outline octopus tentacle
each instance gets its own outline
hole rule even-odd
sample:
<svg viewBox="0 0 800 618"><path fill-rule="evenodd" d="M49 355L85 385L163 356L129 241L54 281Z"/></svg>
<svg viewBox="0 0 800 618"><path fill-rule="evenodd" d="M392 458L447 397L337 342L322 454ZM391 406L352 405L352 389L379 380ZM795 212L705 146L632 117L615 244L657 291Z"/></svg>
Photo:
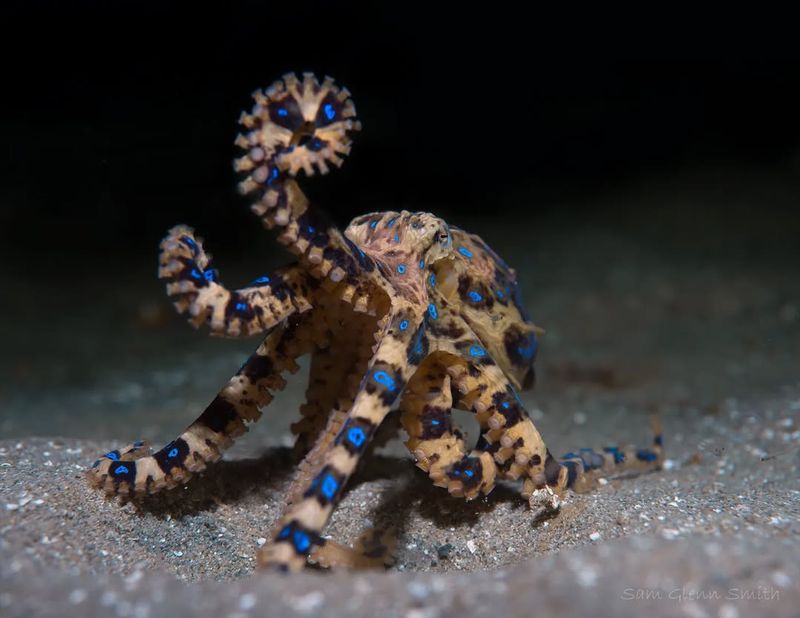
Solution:
<svg viewBox="0 0 800 618"><path fill-rule="evenodd" d="M307 351L312 344L306 329L283 325L268 336L198 418L177 438L152 455L142 442L138 442L118 451L112 451L99 458L88 472L89 480L93 485L104 489L107 494L128 496L150 494L184 483L194 474L203 471L208 464L218 460L224 450L233 444L234 439L247 431L247 423L258 420L262 410L272 399L271 391L282 390L286 382L280 374L285 371L294 372L299 368L294 359Z"/></svg>
<svg viewBox="0 0 800 618"><path fill-rule="evenodd" d="M244 288L229 290L220 283L218 272L210 267L210 256L204 251L201 239L195 237L193 230L187 226L179 225L171 229L160 245L159 277L167 280L167 294L173 297L178 313L188 313L190 322L196 327L207 323L210 327L212 334L230 336L249 335L265 332L294 313L303 313L312 307L308 299L309 288L305 274L299 268L290 266L270 275L263 275Z"/></svg>
<svg viewBox="0 0 800 618"><path fill-rule="evenodd" d="M278 240L299 257L315 276L339 282L345 279L355 284L359 272L374 271L374 262L342 234L327 217L312 207L294 178L302 170L308 177L317 172L327 174L330 165L340 166L351 149L350 133L361 129L349 91L337 86L329 76L320 83L311 73L305 73L300 80L291 72L263 91L253 92L255 104L250 113L242 113L240 121L243 131L236 139L236 145L246 152L234 162L234 168L245 176L238 188L242 194L255 194L257 199L252 208L268 229L280 229Z"/></svg>
<svg viewBox="0 0 800 618"><path fill-rule="evenodd" d="M454 307L442 299L439 319L428 334L432 347L447 354L446 371L451 380L456 407L473 411L483 432L476 449L482 457L491 456L495 461L498 474L503 478L516 480L523 476L527 478L538 477L544 469L546 448L542 438L519 399L510 378L506 375L468 323Z"/></svg>
<svg viewBox="0 0 800 618"><path fill-rule="evenodd" d="M663 464L665 455L662 432L660 422L657 418L652 418L653 441L650 447L629 446L625 447L607 446L598 451L591 448L583 448L565 454L556 460L548 450L545 464L546 482L558 492L570 488L579 493L589 491L597 484L597 480L601 477L622 472L640 472L660 469ZM531 486L536 486L535 481L531 481ZM541 479L536 479L541 483Z"/></svg>
<svg viewBox="0 0 800 618"><path fill-rule="evenodd" d="M259 554L259 564L294 571L302 568L312 546L320 544L322 530L347 481L353 473L360 458L365 451L378 426L387 414L419 362L414 355L407 354L417 333L423 331L422 316L416 315L413 307L398 308L397 312L386 320L387 324L355 400L339 433L324 454L320 471L308 485L300 502L292 505L282 517L272 543L262 548Z"/></svg>
<svg viewBox="0 0 800 618"><path fill-rule="evenodd" d="M471 325L452 310L445 307L440 311L442 318L438 327L430 329L429 336L432 346L456 356L447 366L447 372L452 381L456 406L474 410L483 432L476 450L492 455L502 478L514 479L524 478L522 495L529 498L535 490L547 485L557 491L571 488L580 491L588 490L599 475L622 469L654 469L660 466L663 456L661 432L657 429L652 448L629 447L625 449L609 447L601 453L582 448L578 453L569 453L558 461L553 458L519 398L514 385L471 329Z"/></svg>
<svg viewBox="0 0 800 618"><path fill-rule="evenodd" d="M346 568L356 570L374 569L392 565L395 559L397 543L396 531L391 528L372 528L358 537L352 548L334 542L328 539L321 539L320 544L313 547L309 555L309 560L325 568Z"/></svg>
<svg viewBox="0 0 800 618"><path fill-rule="evenodd" d="M401 423L410 437L405 444L416 459L417 466L428 473L435 485L447 488L451 495L473 499L482 493L487 495L494 487L496 467L491 454L485 451L474 450L467 455L463 434L452 425L451 414L452 403L451 380L447 372L447 363L452 361L440 355L431 355L423 363L408 383L400 405L402 412Z"/></svg>
<svg viewBox="0 0 800 618"><path fill-rule="evenodd" d="M329 417L344 414L349 409L356 394L362 377L372 354L373 337L361 335L375 330L375 317L355 312L340 302L322 304L321 308L330 331L330 345L325 348L317 348L312 354L306 400L300 409L302 418L290 427L297 436L295 444L295 455L299 457L304 455L318 442L318 438L329 423Z"/></svg>

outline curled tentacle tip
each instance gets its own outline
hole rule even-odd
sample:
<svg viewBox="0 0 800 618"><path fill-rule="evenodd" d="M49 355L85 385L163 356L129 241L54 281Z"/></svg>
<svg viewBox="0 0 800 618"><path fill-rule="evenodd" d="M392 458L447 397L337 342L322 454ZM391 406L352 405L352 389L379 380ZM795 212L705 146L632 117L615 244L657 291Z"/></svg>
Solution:
<svg viewBox="0 0 800 618"><path fill-rule="evenodd" d="M236 139L235 144L246 152L233 162L235 170L247 175L240 185L240 190L245 193L275 186L287 176L295 176L301 169L308 175L328 173L330 165L340 166L352 147L348 132L360 130L361 126L356 117L355 107L347 90L336 86L332 78L326 76L321 83L312 73L304 73L301 79L289 72L264 91L258 90L253 94L255 104L250 113L243 112L239 121L244 131Z"/></svg>

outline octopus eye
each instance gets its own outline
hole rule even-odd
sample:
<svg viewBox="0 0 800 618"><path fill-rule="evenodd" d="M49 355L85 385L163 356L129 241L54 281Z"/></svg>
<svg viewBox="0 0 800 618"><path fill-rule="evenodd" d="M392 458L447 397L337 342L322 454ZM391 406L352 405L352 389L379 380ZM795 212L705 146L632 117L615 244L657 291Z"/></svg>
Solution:
<svg viewBox="0 0 800 618"><path fill-rule="evenodd" d="M449 233L445 232L440 232L438 238L440 242L445 243L449 240Z"/></svg>

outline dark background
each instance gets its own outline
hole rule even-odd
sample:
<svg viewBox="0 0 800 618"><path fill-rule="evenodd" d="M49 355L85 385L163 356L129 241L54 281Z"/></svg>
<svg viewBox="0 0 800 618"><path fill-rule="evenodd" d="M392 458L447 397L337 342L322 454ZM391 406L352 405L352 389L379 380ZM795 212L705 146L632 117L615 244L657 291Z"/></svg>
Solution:
<svg viewBox="0 0 800 618"><path fill-rule="evenodd" d="M429 8L385 3L355 11L341 4L235 3L214 11L170 3L148 5L34 4L5 9L0 170L0 226L3 252L20 259L139 255L153 258L158 240L171 225L184 221L213 236L216 250L236 257L264 238L235 189L236 179L230 164L239 111L250 106L250 93L290 70L330 74L352 91L364 127L343 170L305 184L310 194L342 224L361 212L388 209L432 209L455 221L481 214L495 217L602 214L615 200L606 198L645 179L711 167L723 171L701 182L723 196L699 207L715 226L725 226L732 216L725 208L725 186L745 174L776 174L792 192L800 183L800 97L797 64L777 57L760 58L710 43L693 56L677 38L672 46L628 47L614 59L602 52L617 36L610 32L595 42L548 33L553 21L527 22L501 5L470 13L462 7L433 16ZM774 207L793 226L792 198ZM756 203L737 218L762 216L764 204ZM459 25L453 18L469 18L469 25ZM639 216L650 207L643 199Z"/></svg>

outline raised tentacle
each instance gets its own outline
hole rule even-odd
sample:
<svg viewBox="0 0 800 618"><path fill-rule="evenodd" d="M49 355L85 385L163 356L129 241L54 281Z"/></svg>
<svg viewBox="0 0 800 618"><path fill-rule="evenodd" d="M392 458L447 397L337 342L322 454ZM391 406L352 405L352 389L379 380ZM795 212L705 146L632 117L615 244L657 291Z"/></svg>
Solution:
<svg viewBox="0 0 800 618"><path fill-rule="evenodd" d="M226 336L249 335L265 332L294 313L302 313L311 308L308 298L310 292L305 273L296 266L289 266L269 275L263 275L241 289L230 290L223 286L216 270L210 267L210 256L204 251L201 239L195 237L192 229L179 224L171 229L160 245L159 268L159 277L167 280L167 294L173 297L178 313L188 313L190 322L196 327L207 323L213 334Z"/></svg>
<svg viewBox="0 0 800 618"><path fill-rule="evenodd" d="M97 460L88 472L90 482L110 495L138 495L151 494L186 482L192 474L203 471L208 464L218 460L224 450L233 444L234 439L247 431L247 423L258 420L262 410L272 399L271 391L282 390L286 382L280 374L285 371L294 372L299 368L295 359L308 351L313 344L309 328L295 325L283 325L270 334L197 419L177 438L152 455L140 442L119 451L111 451Z"/></svg>
<svg viewBox="0 0 800 618"><path fill-rule="evenodd" d="M250 113L242 113L239 121L244 131L236 138L236 145L247 152L234 162L235 170L246 175L238 187L243 194L254 194L258 197L252 208L267 228L280 228L278 240L299 257L315 277L328 277L335 282L346 280L354 285L358 283L358 273L374 271L374 262L345 237L327 217L313 208L295 180L301 169L308 177L318 171L322 174L329 172L329 163L340 167L351 146L350 133L361 129L348 90L337 87L329 76L320 83L311 73L305 73L300 80L293 74L287 74L264 91L258 90L253 95L255 104Z"/></svg>
<svg viewBox="0 0 800 618"><path fill-rule="evenodd" d="M304 565L311 547L320 543L320 534L342 492L375 431L388 412L421 359L413 350L415 337L424 330L421 316L416 313L413 307L398 307L398 313L384 320L385 326L381 329L382 337L344 424L333 442L324 453L321 470L308 485L301 501L291 506L281 519L272 543L261 549L258 563L298 571Z"/></svg>

